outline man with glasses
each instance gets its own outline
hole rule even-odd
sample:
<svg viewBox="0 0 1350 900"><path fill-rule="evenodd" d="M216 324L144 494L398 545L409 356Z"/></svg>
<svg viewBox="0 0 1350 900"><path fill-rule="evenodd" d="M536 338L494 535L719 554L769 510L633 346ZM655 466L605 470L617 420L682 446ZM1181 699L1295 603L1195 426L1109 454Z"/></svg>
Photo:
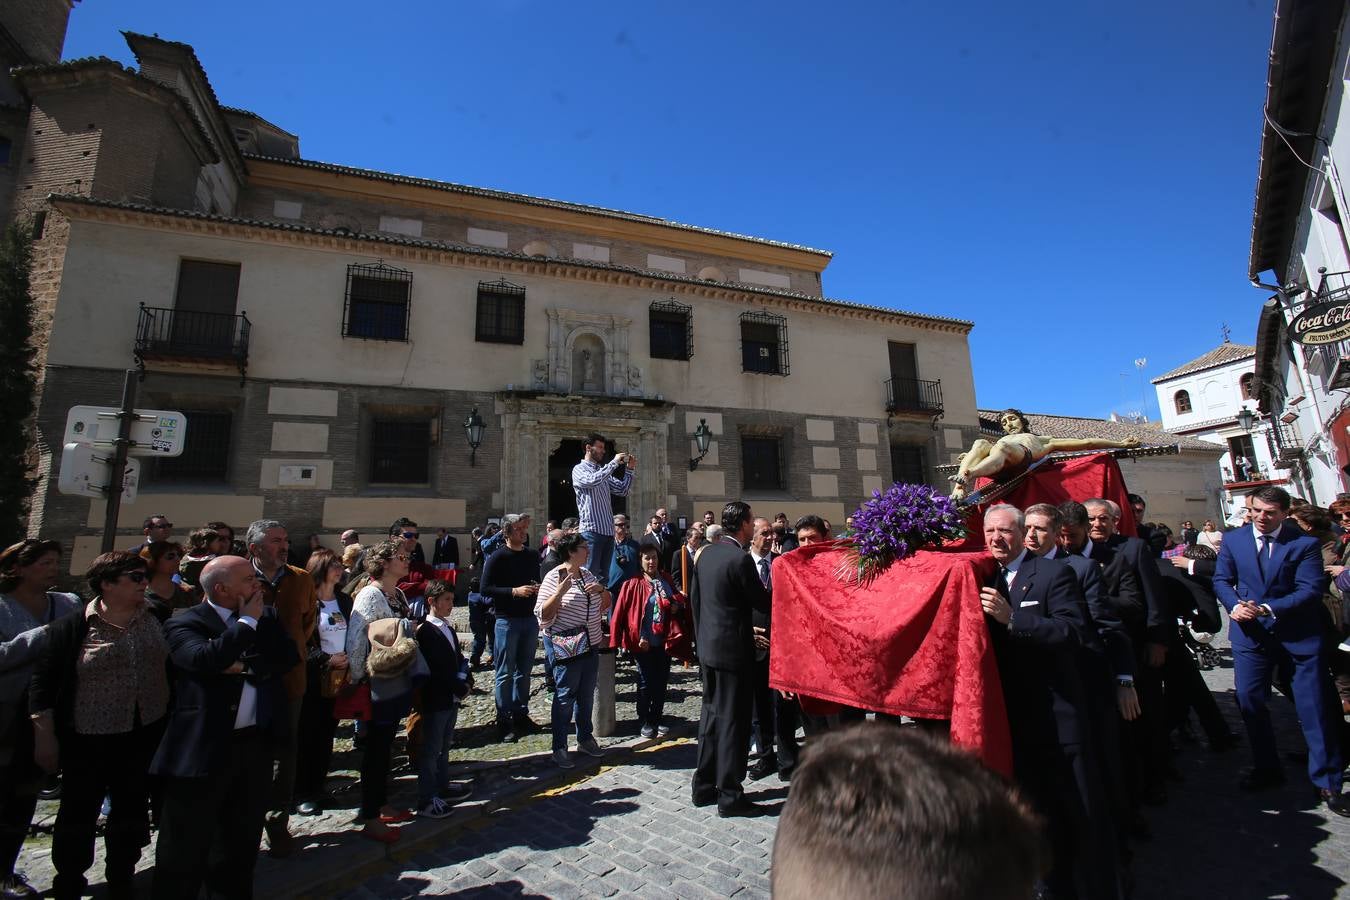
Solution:
<svg viewBox="0 0 1350 900"><path fill-rule="evenodd" d="M628 579L637 575L640 570L639 543L631 537L627 515L617 514L613 516L614 540L614 557L606 577L609 590L616 595L620 585Z"/></svg>
<svg viewBox="0 0 1350 900"><path fill-rule="evenodd" d="M139 554L146 545L159 541L169 541L173 525L165 516L157 514L146 517L143 522L143 532L144 538L142 542L129 548L129 552Z"/></svg>
<svg viewBox="0 0 1350 900"><path fill-rule="evenodd" d="M265 826L272 855L280 859L294 853L294 840L287 828L293 799L300 711L306 688L307 669L304 663L309 641L316 629L318 608L316 587L307 570L286 564L290 542L285 528L279 521L263 519L249 524L245 538L255 575L261 586L265 606L274 609L282 627L294 645L298 662L281 674L285 693L288 730L286 738L275 745L276 772Z"/></svg>

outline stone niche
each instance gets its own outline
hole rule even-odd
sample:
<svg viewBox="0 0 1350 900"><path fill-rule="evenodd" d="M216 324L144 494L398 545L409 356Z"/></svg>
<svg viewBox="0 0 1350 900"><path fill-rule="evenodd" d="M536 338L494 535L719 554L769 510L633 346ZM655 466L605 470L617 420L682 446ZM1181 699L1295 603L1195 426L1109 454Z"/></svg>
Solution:
<svg viewBox="0 0 1350 900"><path fill-rule="evenodd" d="M556 308L549 310L548 353L547 358L534 360L532 366L532 389L557 393L617 397L643 397L641 369L630 364L629 349L630 318L603 313L592 313Z"/></svg>

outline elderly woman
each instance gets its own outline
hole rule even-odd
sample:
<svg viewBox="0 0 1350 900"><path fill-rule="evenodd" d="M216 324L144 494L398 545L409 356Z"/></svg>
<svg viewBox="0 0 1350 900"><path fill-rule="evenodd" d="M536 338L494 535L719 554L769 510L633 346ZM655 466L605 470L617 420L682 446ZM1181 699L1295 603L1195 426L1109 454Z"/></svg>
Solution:
<svg viewBox="0 0 1350 900"><path fill-rule="evenodd" d="M1197 536L1196 544L1203 546L1207 546L1217 552L1223 539L1223 533L1216 528L1215 523L1211 520L1205 520L1201 530Z"/></svg>
<svg viewBox="0 0 1350 900"><path fill-rule="evenodd" d="M295 785L296 811L302 815L319 815L322 811L323 790L330 766L337 721L334 715L335 691L325 689L347 679L348 666L346 640L353 609L353 599L337 588L345 576L345 569L333 550L321 549L311 554L306 568L316 587L318 608L317 625L308 643L306 691L302 703L297 753L297 769Z"/></svg>
<svg viewBox="0 0 1350 900"><path fill-rule="evenodd" d="M151 614L146 596L147 566L142 556L114 551L95 558L85 577L93 597L81 614L65 618L52 627L50 652L34 673L30 695L38 762L47 772L64 771L61 803L54 828L52 858L55 871L53 897L80 898L86 890L85 872L94 861L95 830L104 796L111 798L111 810L104 830L106 879L111 897L132 897L134 871L149 837L147 770L162 734L169 698L167 670L168 649L159 621Z"/></svg>
<svg viewBox="0 0 1350 900"><path fill-rule="evenodd" d="M409 572L410 554L402 548L402 541L386 540L372 547L365 555L365 571L371 581L354 597L351 617L345 640L351 684L369 683L367 660L371 649L369 625L387 619L406 619L409 606L406 598L397 585ZM362 835L377 842L394 843L399 839L400 830L389 825L410 821L414 817L408 810L396 810L387 804L392 747L400 720L409 713L411 696L405 699L373 702L364 745L361 767L361 802L359 816L363 823Z"/></svg>
<svg viewBox="0 0 1350 900"><path fill-rule="evenodd" d="M677 621L684 609L684 600L659 569L659 548L652 543L640 547L641 575L625 582L620 590L611 619L611 633L615 646L631 653L637 665L637 712L640 734L647 738L667 735L669 730L662 721L671 661L668 643L679 628Z"/></svg>
<svg viewBox="0 0 1350 900"><path fill-rule="evenodd" d="M199 602L199 598L190 590L186 589L173 579L175 575L179 575L183 549L178 543L166 541L158 541L147 544L139 553L147 561L148 579L145 594L152 613L161 623L166 620L176 611L190 607Z"/></svg>
<svg viewBox="0 0 1350 900"><path fill-rule="evenodd" d="M0 551L0 890L6 896L39 896L14 867L35 811L42 773L34 762L33 730L29 715L28 691L33 669L49 648L50 624L78 610L81 602L79 596L47 590L58 579L61 550L58 542L27 539Z"/></svg>
<svg viewBox="0 0 1350 900"><path fill-rule="evenodd" d="M592 714L598 667L597 649L602 646L602 617L612 603L612 597L601 581L582 566L588 555L588 546L580 534L569 534L557 541L557 549L564 562L546 575L538 590L535 610L544 638L552 647L555 687L552 709L553 761L562 769L572 768L567 749L567 733L574 717L579 750L591 756L602 757L603 751L593 738Z"/></svg>

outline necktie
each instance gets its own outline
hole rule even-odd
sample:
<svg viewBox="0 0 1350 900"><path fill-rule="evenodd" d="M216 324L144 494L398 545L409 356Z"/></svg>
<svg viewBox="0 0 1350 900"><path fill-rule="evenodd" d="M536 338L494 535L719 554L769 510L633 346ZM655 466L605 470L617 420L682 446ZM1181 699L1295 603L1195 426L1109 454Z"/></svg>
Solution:
<svg viewBox="0 0 1350 900"><path fill-rule="evenodd" d="M1006 600L1010 595L1010 586L1009 571L1006 567L1000 566L999 572L995 582L994 586Z"/></svg>
<svg viewBox="0 0 1350 900"><path fill-rule="evenodd" d="M764 557L759 560L759 575L762 582L766 588L770 588L770 563L767 557Z"/></svg>
<svg viewBox="0 0 1350 900"><path fill-rule="evenodd" d="M1258 552L1258 567L1263 577L1265 574L1265 567L1270 551L1272 536L1263 534L1259 536L1260 546Z"/></svg>

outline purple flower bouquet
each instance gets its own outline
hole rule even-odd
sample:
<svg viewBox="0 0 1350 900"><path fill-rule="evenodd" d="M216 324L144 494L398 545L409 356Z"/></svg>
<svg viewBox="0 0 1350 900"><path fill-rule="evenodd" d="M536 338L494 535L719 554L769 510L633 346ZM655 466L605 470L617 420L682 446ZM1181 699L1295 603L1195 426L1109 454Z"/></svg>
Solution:
<svg viewBox="0 0 1350 900"><path fill-rule="evenodd" d="M850 536L854 544L835 574L841 582L866 585L890 565L923 548L966 536L965 518L956 502L927 485L894 483L884 492L874 491L872 499L866 502L853 514L854 529Z"/></svg>

